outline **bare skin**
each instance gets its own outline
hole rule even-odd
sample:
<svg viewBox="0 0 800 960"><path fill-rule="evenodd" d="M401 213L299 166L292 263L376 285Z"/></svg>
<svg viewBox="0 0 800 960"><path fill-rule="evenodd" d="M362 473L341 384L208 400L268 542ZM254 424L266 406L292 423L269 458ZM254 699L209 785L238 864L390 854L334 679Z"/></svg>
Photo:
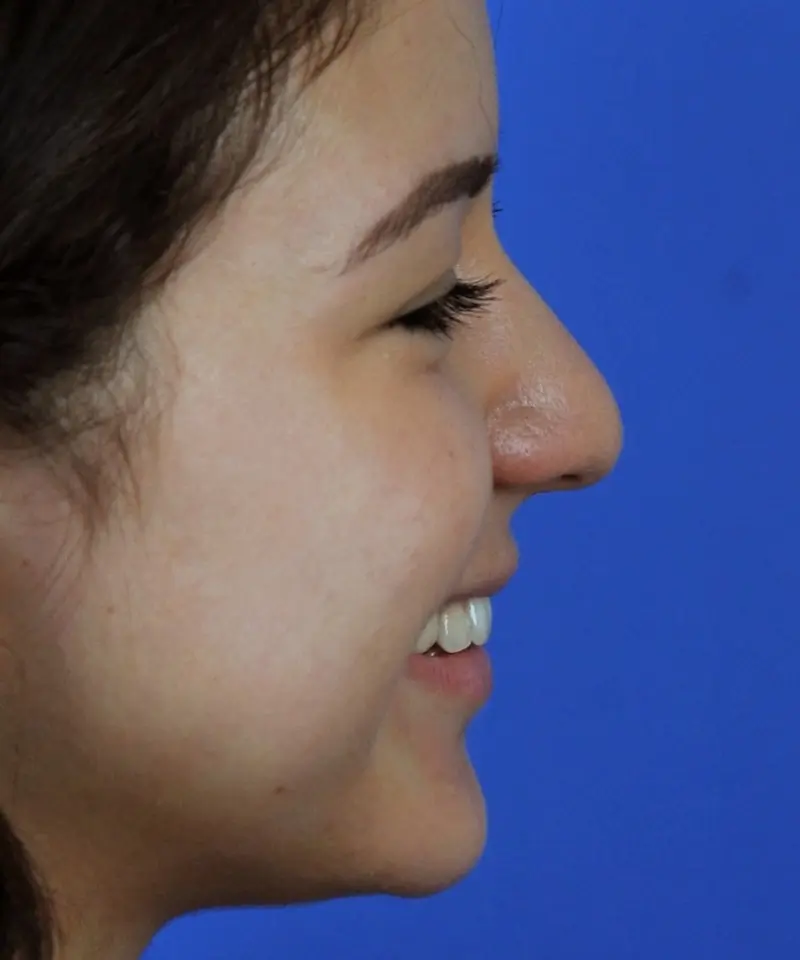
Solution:
<svg viewBox="0 0 800 960"><path fill-rule="evenodd" d="M164 922L189 911L219 905L282 903L371 892L418 896L446 889L471 870L484 848L486 820L483 798L463 741L473 710L409 680L405 664L425 623L448 599L517 564L509 521L534 493L593 484L613 467L622 444L619 412L600 374L507 257L494 231L491 189L444 207L410 236L341 276L352 243L426 174L446 164L497 151L498 109L491 36L483 0L399 0L387 4L383 26L346 52L296 106L299 133L280 167L230 202L213 237L141 323L152 335L152 363L173 379L174 402L140 484L146 498L144 514L124 514L104 533L87 568L61 579L70 586L47 618L25 622L34 599L22 596L6 620L25 627L10 644L27 681L5 710L3 732L15 731L15 782L2 784L3 808L33 850L55 892L70 958L101 951L106 960L134 960ZM385 325L393 318L446 292L456 276L501 278L493 307L449 340ZM165 330L179 363L162 355ZM48 556L46 534L30 563Z"/></svg>

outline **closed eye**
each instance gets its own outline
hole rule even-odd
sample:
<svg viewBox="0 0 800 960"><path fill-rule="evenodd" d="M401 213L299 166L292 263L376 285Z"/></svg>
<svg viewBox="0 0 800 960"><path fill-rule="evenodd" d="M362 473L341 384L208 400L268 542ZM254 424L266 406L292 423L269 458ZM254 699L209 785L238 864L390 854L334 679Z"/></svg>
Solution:
<svg viewBox="0 0 800 960"><path fill-rule="evenodd" d="M390 328L400 326L413 332L427 332L439 337L453 340L455 329L468 323L473 316L485 310L489 305L497 300L495 291L505 281L487 278L474 280L460 279L451 290L441 298L393 320L388 324Z"/></svg>

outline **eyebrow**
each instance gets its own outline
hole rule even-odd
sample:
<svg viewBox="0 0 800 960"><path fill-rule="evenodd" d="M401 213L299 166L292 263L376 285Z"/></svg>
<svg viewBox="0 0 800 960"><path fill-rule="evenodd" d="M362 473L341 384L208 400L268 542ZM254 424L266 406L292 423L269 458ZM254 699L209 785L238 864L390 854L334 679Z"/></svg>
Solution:
<svg viewBox="0 0 800 960"><path fill-rule="evenodd" d="M348 254L342 274L346 273L393 245L406 238L427 219L442 208L465 198L475 198L488 186L500 167L499 155L494 153L451 164L427 174L397 206L378 220Z"/></svg>

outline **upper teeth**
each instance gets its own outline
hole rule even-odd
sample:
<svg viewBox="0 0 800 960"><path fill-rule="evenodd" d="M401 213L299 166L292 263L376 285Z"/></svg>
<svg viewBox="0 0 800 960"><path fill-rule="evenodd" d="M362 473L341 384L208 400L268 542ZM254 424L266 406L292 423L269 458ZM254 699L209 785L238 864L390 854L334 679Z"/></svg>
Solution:
<svg viewBox="0 0 800 960"><path fill-rule="evenodd" d="M456 653L466 649L471 643L481 647L488 641L492 623L492 609L491 600L487 598L476 598L463 603L459 602L445 607L431 618L417 642L416 649L417 653L425 653L437 644L448 653Z"/></svg>

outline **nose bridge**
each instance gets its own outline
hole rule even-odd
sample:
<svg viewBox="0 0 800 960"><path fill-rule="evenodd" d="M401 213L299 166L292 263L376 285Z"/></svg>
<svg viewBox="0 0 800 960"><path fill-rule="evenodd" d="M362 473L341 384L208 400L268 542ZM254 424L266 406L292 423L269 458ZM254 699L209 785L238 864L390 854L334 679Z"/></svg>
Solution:
<svg viewBox="0 0 800 960"><path fill-rule="evenodd" d="M607 383L580 346L533 289L512 265L505 265L508 279L497 307L496 323L490 324L491 347L484 350L489 378L489 399L487 418L497 486L529 487L534 493L546 489L571 489L595 483L610 472L619 457L622 441L622 428L619 410Z"/></svg>

